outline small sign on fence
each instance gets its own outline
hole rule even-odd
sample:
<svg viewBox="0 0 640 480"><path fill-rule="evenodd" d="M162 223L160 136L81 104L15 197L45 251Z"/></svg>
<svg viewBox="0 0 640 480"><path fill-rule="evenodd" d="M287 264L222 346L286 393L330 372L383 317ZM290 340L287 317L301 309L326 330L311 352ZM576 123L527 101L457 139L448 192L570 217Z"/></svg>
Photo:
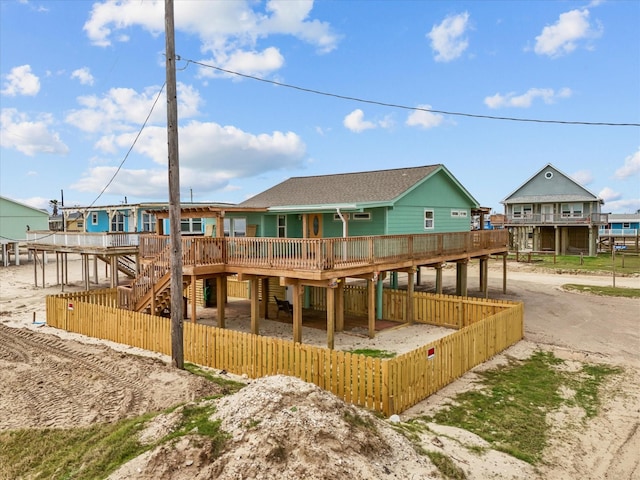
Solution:
<svg viewBox="0 0 640 480"><path fill-rule="evenodd" d="M428 353L427 358L429 360L433 359L435 356L435 347L432 347L428 349Z"/></svg>
<svg viewBox="0 0 640 480"><path fill-rule="evenodd" d="M74 310L74 306L73 303L68 303L68 310Z"/></svg>

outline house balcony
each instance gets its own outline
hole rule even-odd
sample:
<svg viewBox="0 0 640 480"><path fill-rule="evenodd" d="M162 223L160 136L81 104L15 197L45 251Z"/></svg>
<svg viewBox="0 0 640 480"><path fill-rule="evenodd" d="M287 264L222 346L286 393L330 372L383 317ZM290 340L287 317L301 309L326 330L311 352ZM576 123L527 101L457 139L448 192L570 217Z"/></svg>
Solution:
<svg viewBox="0 0 640 480"><path fill-rule="evenodd" d="M41 231L28 231L26 243L29 249L62 251L88 253L103 253L107 251L124 251L128 253L137 252L140 242L141 233L132 232L107 232L95 233L73 232Z"/></svg>
<svg viewBox="0 0 640 480"><path fill-rule="evenodd" d="M608 222L608 213L594 213L583 215L541 214L512 214L506 215L504 227L515 226L595 226L606 225Z"/></svg>
<svg viewBox="0 0 640 480"><path fill-rule="evenodd" d="M638 236L638 229L628 228L615 228L609 229L601 228L599 231L599 236L604 237L634 237Z"/></svg>
<svg viewBox="0 0 640 480"><path fill-rule="evenodd" d="M236 237L229 238L203 237L182 237L183 274L196 276L220 273L241 273L265 276L285 276L304 279L321 280L344 276L359 275L377 271L394 270L466 259L494 254L506 253L508 249L508 232L503 230L478 230L480 231L431 234L395 235L311 239L291 238ZM143 235L140 239L140 257L143 263L153 263L156 270L168 270L168 259L169 236Z"/></svg>

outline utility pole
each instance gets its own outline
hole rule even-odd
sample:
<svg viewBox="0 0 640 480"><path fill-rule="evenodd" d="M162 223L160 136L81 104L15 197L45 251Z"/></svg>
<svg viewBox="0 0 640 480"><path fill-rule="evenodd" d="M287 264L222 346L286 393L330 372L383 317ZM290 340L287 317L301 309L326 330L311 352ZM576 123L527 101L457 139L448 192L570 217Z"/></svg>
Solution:
<svg viewBox="0 0 640 480"><path fill-rule="evenodd" d="M168 168L170 248L170 260L171 322L171 337L172 365L177 368L184 369L183 325L183 303L181 221L179 162L178 134L177 93L176 79L174 19L173 0L165 0L166 71L167 99Z"/></svg>

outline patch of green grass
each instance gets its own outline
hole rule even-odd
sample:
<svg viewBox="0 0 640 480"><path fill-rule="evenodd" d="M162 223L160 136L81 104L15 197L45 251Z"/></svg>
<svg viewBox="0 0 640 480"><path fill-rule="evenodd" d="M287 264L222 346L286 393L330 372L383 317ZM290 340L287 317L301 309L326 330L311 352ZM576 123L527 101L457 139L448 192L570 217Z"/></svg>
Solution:
<svg viewBox="0 0 640 480"><path fill-rule="evenodd" d="M591 418L596 416L601 405L601 398L599 394L599 388L607 376L620 374L624 371L618 367L613 367L602 365L587 364L583 366L581 375L571 382L571 387L576 391L574 399L577 405L584 409L587 418Z"/></svg>
<svg viewBox="0 0 640 480"><path fill-rule="evenodd" d="M176 429L153 445L143 445L138 441L139 433L154 415L149 414L113 423L93 425L89 427L70 429L20 430L4 432L0 436L0 473L3 478L40 478L86 480L104 478L123 464L158 445L188 434L196 434L209 438L211 456L219 455L229 435L220 429L220 421L208 420L216 407L210 403L186 405L180 410L182 417Z"/></svg>
<svg viewBox="0 0 640 480"><path fill-rule="evenodd" d="M345 421L355 427L359 427L367 429L375 432L377 429L373 421L370 419L358 414L359 413L353 413L346 410L343 414Z"/></svg>
<svg viewBox="0 0 640 480"><path fill-rule="evenodd" d="M84 428L71 429L19 430L0 433L0 465L4 465L6 478L67 478L77 480L89 480L101 478L121 465L143 453L151 447L139 444L137 434L151 414L110 424L99 424Z"/></svg>
<svg viewBox="0 0 640 480"><path fill-rule="evenodd" d="M597 286L573 284L566 284L562 286L562 288L569 291L574 291L602 296L610 296L632 298L640 298L640 289L636 288L632 288L601 286Z"/></svg>
<svg viewBox="0 0 640 480"><path fill-rule="evenodd" d="M555 270L563 270L578 271L586 273L611 273L613 270L612 254L608 253L601 253L594 257L584 256L582 258L578 255L557 255L555 264L552 255L542 255L534 256L535 260L535 265ZM625 275L630 275L640 273L640 255L628 253L617 253L615 256L615 270L616 274ZM508 257L515 260L515 256Z"/></svg>
<svg viewBox="0 0 640 480"><path fill-rule="evenodd" d="M444 477L447 479L456 480L464 480L467 478L465 472L456 465L449 457L442 453L430 451L426 453L426 454Z"/></svg>
<svg viewBox="0 0 640 480"><path fill-rule="evenodd" d="M173 407L164 412L180 411L181 418L175 430L152 445L143 445L138 441L139 433L144 427L157 413L144 415L131 419L125 419L113 423L97 424L82 428L66 429L28 429L9 431L0 433L0 478L39 478L89 480L105 477L123 464L158 445L188 434L196 434L209 439L210 453L214 457L218 455L229 435L220 429L220 421L209 420L215 409L214 403L206 402ZM215 376L194 365L186 364L186 368L196 375L200 375L222 386L227 393L238 391L244 384Z"/></svg>
<svg viewBox="0 0 640 480"><path fill-rule="evenodd" d="M226 395L235 393L244 387L246 384L216 375L209 371L205 370L200 366L190 363L185 362L184 369L195 375L204 377L205 379L222 387L222 393Z"/></svg>
<svg viewBox="0 0 640 480"><path fill-rule="evenodd" d="M467 429L485 439L496 449L532 464L538 463L547 444L549 426L546 420L547 414L565 404L574 404L584 409L587 416L596 415L599 404L598 390L607 375L619 373L619 370L601 366L587 365L580 372L570 373L556 367L563 362L550 353L538 351L528 359L521 361L512 360L507 366L479 373L482 388L457 395L453 404L425 420ZM559 392L561 386L567 386L576 392L575 398L563 399Z"/></svg>
<svg viewBox="0 0 640 480"><path fill-rule="evenodd" d="M394 358L397 354L394 352L384 350L372 349L357 349L349 351L352 353L367 356L375 358L379 358L383 359Z"/></svg>

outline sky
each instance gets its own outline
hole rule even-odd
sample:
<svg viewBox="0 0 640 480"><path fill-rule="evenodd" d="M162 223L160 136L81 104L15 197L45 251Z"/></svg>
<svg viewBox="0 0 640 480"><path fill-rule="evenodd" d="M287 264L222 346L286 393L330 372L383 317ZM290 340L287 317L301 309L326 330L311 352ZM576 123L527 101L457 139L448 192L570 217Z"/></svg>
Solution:
<svg viewBox="0 0 640 480"><path fill-rule="evenodd" d="M291 177L443 164L482 206L503 213L501 201L549 163L604 200L602 212L633 213L640 207L640 1L537 1L305 0L174 0L179 131L180 194L182 202L240 202ZM70 0L0 0L0 195L43 209L54 199L66 207L168 201L164 0L98 1Z"/></svg>

